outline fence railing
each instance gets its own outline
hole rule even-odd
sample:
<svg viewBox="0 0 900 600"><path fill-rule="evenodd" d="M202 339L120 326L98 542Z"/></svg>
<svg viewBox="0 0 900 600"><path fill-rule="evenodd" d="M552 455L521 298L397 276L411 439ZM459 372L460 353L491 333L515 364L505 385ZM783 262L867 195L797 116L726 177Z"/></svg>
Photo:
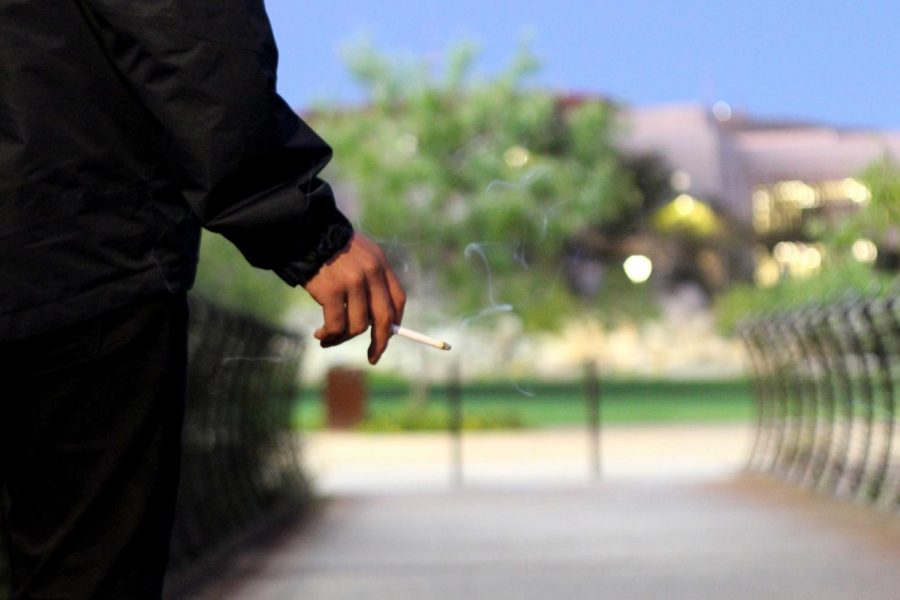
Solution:
<svg viewBox="0 0 900 600"><path fill-rule="evenodd" d="M302 350L302 339L295 334L274 329L251 318L223 310L198 297L192 297L189 342L188 401L184 428L181 484L172 543L170 582L176 581L175 591L191 580L192 572L224 552L247 533L273 518L301 508L308 491L299 463L299 450L292 424L297 391L297 376ZM0 547L0 598L5 597L5 549Z"/></svg>
<svg viewBox="0 0 900 600"><path fill-rule="evenodd" d="M900 503L900 442L895 424L896 391L900 390L900 298L858 299L828 306L812 306L788 312L759 316L744 322L739 331L749 353L758 416L757 433L749 461L749 469L769 473L787 481L835 495L858 499L894 511Z"/></svg>
<svg viewBox="0 0 900 600"><path fill-rule="evenodd" d="M225 550L244 533L275 516L299 508L308 492L299 462L299 450L293 424L293 415L298 389L297 375L302 353L302 339L295 334L275 329L249 317L223 310L197 297L192 297L189 346L188 400L183 437L182 477L173 534L170 580L186 579L191 569Z"/></svg>

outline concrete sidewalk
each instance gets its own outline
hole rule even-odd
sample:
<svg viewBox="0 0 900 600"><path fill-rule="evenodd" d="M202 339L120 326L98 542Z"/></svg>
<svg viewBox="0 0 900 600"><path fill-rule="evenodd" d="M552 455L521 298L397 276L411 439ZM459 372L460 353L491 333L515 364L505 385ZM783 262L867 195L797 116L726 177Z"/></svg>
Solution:
<svg viewBox="0 0 900 600"><path fill-rule="evenodd" d="M764 482L730 477L747 447L744 429L637 429L608 436L609 478L602 483L586 483L584 461L562 451L579 446L576 437L553 431L518 438L490 437L467 445L474 477L462 488L450 489L444 477L424 482L418 491L413 485L424 464L445 465L446 440L409 446L411 439L318 439L319 476L335 494L315 517L266 546L246 549L229 572L195 598L206 600L373 600L688 599L883 599L900 597L900 534L896 518ZM570 465L571 473L554 479L521 457L528 448L549 465ZM398 466L397 457L416 457L417 468ZM519 476L493 481L489 476L507 473L517 465ZM392 464L401 474L383 479ZM354 482L353 473L366 475Z"/></svg>
<svg viewBox="0 0 900 600"><path fill-rule="evenodd" d="M900 596L900 532L888 517L811 499L762 484L622 483L540 490L476 489L441 493L352 496L333 499L316 519L264 550L248 551L234 569L198 598L213 600L427 600L686 599L883 600Z"/></svg>

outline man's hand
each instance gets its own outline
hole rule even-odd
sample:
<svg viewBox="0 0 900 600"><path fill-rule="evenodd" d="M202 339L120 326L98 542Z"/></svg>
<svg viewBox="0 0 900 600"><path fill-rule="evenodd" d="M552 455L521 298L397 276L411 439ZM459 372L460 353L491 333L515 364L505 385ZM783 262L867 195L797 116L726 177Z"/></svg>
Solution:
<svg viewBox="0 0 900 600"><path fill-rule="evenodd" d="M303 286L323 308L324 324L314 334L324 348L337 345L364 332L371 326L371 342L367 352L370 364L376 364L387 347L388 340L392 334L391 325L401 323L405 306L406 295L383 252L375 243L359 233L354 233L349 244L319 269L318 273Z"/></svg>

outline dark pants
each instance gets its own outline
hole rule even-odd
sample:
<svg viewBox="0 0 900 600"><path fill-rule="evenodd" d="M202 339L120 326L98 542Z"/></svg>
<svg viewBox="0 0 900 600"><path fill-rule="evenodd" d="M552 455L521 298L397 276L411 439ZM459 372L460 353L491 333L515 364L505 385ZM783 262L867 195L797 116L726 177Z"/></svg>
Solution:
<svg viewBox="0 0 900 600"><path fill-rule="evenodd" d="M181 428L184 410L186 363L187 311L185 295L167 295L111 312L90 321L25 340L0 344L0 485L3 525L10 551L13 599L159 599L167 559L177 486Z"/></svg>

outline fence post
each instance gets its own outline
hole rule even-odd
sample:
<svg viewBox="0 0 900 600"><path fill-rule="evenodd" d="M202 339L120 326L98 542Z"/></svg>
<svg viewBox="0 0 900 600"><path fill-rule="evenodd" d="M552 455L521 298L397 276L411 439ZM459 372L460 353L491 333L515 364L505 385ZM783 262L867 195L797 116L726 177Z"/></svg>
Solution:
<svg viewBox="0 0 900 600"><path fill-rule="evenodd" d="M464 474L462 437L463 419L463 411L460 367L458 361L454 361L451 365L447 388L448 416L448 426L451 444L451 483L457 487L462 486Z"/></svg>
<svg viewBox="0 0 900 600"><path fill-rule="evenodd" d="M601 435L602 419L600 382L597 367L594 361L590 360L585 363L585 381L584 385L585 393L587 429L588 430L589 466L589 473L592 480L600 481L602 477L602 452Z"/></svg>

